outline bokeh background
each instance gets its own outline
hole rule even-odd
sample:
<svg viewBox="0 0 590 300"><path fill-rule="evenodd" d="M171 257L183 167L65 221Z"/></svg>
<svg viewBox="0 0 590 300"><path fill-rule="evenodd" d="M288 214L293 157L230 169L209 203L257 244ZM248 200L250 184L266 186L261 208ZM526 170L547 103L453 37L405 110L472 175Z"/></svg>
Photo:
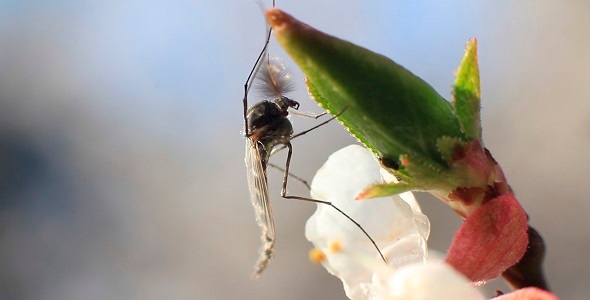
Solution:
<svg viewBox="0 0 590 300"><path fill-rule="evenodd" d="M304 223L316 207L279 198L280 173L271 171L270 178L278 236L276 257L260 279L250 280L259 245L259 233L248 196L243 158L242 103L244 81L263 42L265 26L259 7L254 0L238 1L113 1L32 1L0 0L0 299L336 299L344 297L340 282L307 260L307 253L311 246L303 237ZM590 292L589 259L590 175L590 4L586 1L376 1L278 0L278 6L317 28L389 56L431 83L447 99L467 38L478 37L483 99L484 141L504 169L530 219L547 241L546 273L553 290L564 299L584 299ZM330 153L355 141L335 122L294 141L293 172L309 180ZM431 247L444 252L461 221L436 199L421 193L418 197L432 222ZM322 112L307 96L301 74L274 43L270 52L285 57L294 74L299 89L291 95L302 103L301 111ZM313 125L311 120L292 117L297 132ZM499 282L487 287L488 295L506 286ZM292 194L307 194L305 189L293 182ZM278 155L273 161L281 164L284 156Z"/></svg>

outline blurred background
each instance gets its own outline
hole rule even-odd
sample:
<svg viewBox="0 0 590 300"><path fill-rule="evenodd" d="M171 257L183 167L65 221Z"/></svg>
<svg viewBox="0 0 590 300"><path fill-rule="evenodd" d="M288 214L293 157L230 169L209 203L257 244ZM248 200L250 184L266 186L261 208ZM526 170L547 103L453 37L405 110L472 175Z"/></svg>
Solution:
<svg viewBox="0 0 590 300"><path fill-rule="evenodd" d="M269 171L278 238L275 259L259 280L250 279L260 242L246 183L242 110L243 84L264 41L265 24L257 1L202 1L198 0L140 1L27 1L1 0L0 5L0 267L0 299L335 299L344 297L340 282L306 258L311 245L304 238L304 224L316 206L279 198L281 173ZM564 299L582 299L590 293L587 253L590 249L590 200L590 47L590 4L586 1L376 1L278 0L277 6L321 30L389 56L432 84L447 99L467 38L478 37L482 88L484 139L508 177L520 201L548 245L545 268L551 288ZM337 123L333 123L294 141L293 173L310 180L331 152L355 142ZM444 252L461 221L433 196L417 195L432 224L431 247ZM294 73L298 90L290 96L301 102L301 111L322 112L307 96L301 74L274 42L270 52L283 57ZM311 127L315 121L293 117L295 132ZM487 286L487 295L507 287L500 281ZM295 182L289 187L292 194L306 195L307 191ZM281 165L285 156L277 155L273 160Z"/></svg>

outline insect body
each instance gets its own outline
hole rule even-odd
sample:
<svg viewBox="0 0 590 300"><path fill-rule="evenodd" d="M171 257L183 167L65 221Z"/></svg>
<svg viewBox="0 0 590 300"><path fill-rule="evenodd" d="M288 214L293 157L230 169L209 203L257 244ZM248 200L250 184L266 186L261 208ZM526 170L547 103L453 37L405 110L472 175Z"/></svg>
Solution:
<svg viewBox="0 0 590 300"><path fill-rule="evenodd" d="M342 110L335 116L304 131L294 134L292 125L288 118L290 108L297 110L300 104L284 95L293 90L294 86L291 75L284 67L280 60L266 55L271 33L269 28L264 46L257 59L244 85L243 112L245 127L244 137L246 137L245 162L247 169L247 177L251 200L254 208L257 222L261 229L261 238L263 242L253 276L258 277L265 269L273 256L275 240L275 229L268 189L267 168L269 164L269 159L273 152L286 148L288 149L283 178L282 188L280 194L282 198L329 205L356 225L368 238L375 247L384 261L386 261L375 242L360 224L330 202L297 196L287 195L287 185L289 174L289 169L292 153L292 146L290 141L328 123L343 113L346 109ZM265 100L258 102L248 109L248 94L252 85ZM307 115L309 117L317 118L325 114L323 113L315 116Z"/></svg>
<svg viewBox="0 0 590 300"><path fill-rule="evenodd" d="M260 69L254 68L251 74L258 73L254 78L259 80L258 90L268 98L275 96L273 101L264 100L245 110L250 85L248 80L245 86L244 109L245 135L246 139L245 160L247 171L248 184L257 222L262 232L261 238L263 242L253 276L258 277L267 266L273 255L275 239L274 223L268 189L267 173L268 161L273 152L284 148L288 149L284 172L281 194L281 198L298 200L329 205L351 221L365 234L375 247L385 262L385 259L374 241L364 229L354 220L344 212L330 202L297 196L287 195L287 187L290 163L292 155L292 146L290 141L330 122L346 110L343 110L335 116L313 127L294 135L292 125L287 117L289 108L298 109L300 104L282 94L292 88L291 78L277 58L267 58ZM313 116L316 118L324 114Z"/></svg>
<svg viewBox="0 0 590 300"><path fill-rule="evenodd" d="M248 184L252 203L255 209L256 219L262 231L263 246L260 251L260 255L254 271L254 276L258 276L266 267L273 255L275 236L273 217L268 192L267 176L266 172L270 155L277 145L286 145L289 149L289 157L291 153L290 141L293 133L293 128L288 118L288 107L299 109L299 103L283 95L284 92L289 90L292 85L290 81L290 74L286 72L278 59L274 58L267 58L254 78L259 80L258 90L267 97L275 95L274 101L265 100L257 103L248 109L245 114L246 136L246 143L245 160L248 173Z"/></svg>

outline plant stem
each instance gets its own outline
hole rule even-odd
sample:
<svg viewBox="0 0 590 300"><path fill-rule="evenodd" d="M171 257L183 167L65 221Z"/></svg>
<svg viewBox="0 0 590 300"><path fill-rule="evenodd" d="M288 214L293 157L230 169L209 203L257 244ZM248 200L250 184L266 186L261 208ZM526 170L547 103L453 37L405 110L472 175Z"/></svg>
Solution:
<svg viewBox="0 0 590 300"><path fill-rule="evenodd" d="M529 226L528 229L529 245L523 257L519 262L508 269L502 274L504 278L513 289L518 289L526 287L536 287L544 290L549 291L549 287L547 283L543 272L542 265L545 253L545 244L540 234L533 227Z"/></svg>

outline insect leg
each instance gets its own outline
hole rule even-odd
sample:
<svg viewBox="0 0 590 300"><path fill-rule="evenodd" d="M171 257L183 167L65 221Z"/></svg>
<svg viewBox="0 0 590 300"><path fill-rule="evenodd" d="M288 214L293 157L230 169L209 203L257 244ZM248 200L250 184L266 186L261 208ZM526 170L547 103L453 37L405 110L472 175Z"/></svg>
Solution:
<svg viewBox="0 0 590 300"><path fill-rule="evenodd" d="M256 76L256 74L260 68L261 64L260 63L263 57L267 51L270 40L272 33L272 28L269 27L265 42L263 47L257 58L253 67L250 72L244 85L243 111L244 122L245 126L245 136L248 137L250 136L249 128L247 118L248 101L247 98L249 91L252 85L252 82ZM273 9L275 6L275 1L273 0Z"/></svg>
<svg viewBox="0 0 590 300"><path fill-rule="evenodd" d="M306 113L293 110L290 110L289 113L300 116L310 118L317 119L327 114L327 112L325 111L319 114L310 113Z"/></svg>
<svg viewBox="0 0 590 300"><path fill-rule="evenodd" d="M289 141L296 137L303 135L315 129L328 123L334 119L342 114L347 108L347 107L339 113L333 117L311 128L288 138L288 140L281 145L273 148L270 154L271 156L280 151L288 147L289 147L289 152L293 151L292 150L291 145ZM283 172L283 173L288 175L299 181L303 184L310 190L311 190L309 183L305 180L289 172L288 173L288 168L284 169L275 165L269 162L268 165ZM319 115L315 116L316 119L328 113L324 112ZM290 163L290 155L288 161L288 166Z"/></svg>
<svg viewBox="0 0 590 300"><path fill-rule="evenodd" d="M288 176L298 181L307 187L308 190L311 190L311 188L308 182L302 178L290 172L287 172ZM268 163L268 167L269 166L282 172L285 173L286 171L285 169L274 164L270 163Z"/></svg>
<svg viewBox="0 0 590 300"><path fill-rule="evenodd" d="M373 239L360 224L353 219L343 211L333 204L331 202L304 197L297 196L287 195L287 189L290 163L292 155L292 146L290 142L285 143L288 149L288 151L285 168L285 172L283 177L283 181L281 193L281 197L285 199L290 199L310 202L323 204L328 205L337 211L348 219L358 227L365 235L371 242L375 248L378 252L383 261L387 264L387 261L379 248L376 243Z"/></svg>
<svg viewBox="0 0 590 300"><path fill-rule="evenodd" d="M330 122L335 119L343 113L346 109L345 107L345 109L340 112L340 113L325 121L319 124L299 133L294 135L289 138L289 140L291 140L297 137L304 135L309 132L314 130Z"/></svg>

